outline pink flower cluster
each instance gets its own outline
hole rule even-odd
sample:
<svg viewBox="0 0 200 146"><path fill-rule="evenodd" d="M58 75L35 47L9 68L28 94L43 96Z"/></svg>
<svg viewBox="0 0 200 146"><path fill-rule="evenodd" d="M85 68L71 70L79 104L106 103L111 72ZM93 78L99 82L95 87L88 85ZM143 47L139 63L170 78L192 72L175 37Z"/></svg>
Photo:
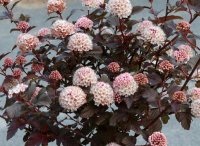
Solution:
<svg viewBox="0 0 200 146"><path fill-rule="evenodd" d="M190 26L191 26L189 22L185 21L181 21L183 22L179 22L176 27L177 30L184 33L188 33L190 30Z"/></svg>
<svg viewBox="0 0 200 146"><path fill-rule="evenodd" d="M55 70L56 71L52 71L49 76L49 79L58 81L61 80L62 80L62 76L59 71Z"/></svg>
<svg viewBox="0 0 200 146"><path fill-rule="evenodd" d="M145 85L149 83L148 77L144 74L143 73L139 73L135 75L134 74L134 78L138 85Z"/></svg>
<svg viewBox="0 0 200 146"><path fill-rule="evenodd" d="M182 103L187 101L187 99L186 94L182 91L176 91L172 96L172 100L178 102Z"/></svg>
<svg viewBox="0 0 200 146"><path fill-rule="evenodd" d="M88 7L91 8L99 8L102 3L103 5L104 1L105 0L81 0L83 5Z"/></svg>
<svg viewBox="0 0 200 146"><path fill-rule="evenodd" d="M132 5L130 1L131 0L109 0L107 5L106 6L107 11L114 15L118 16L120 18L127 18L131 15L132 11Z"/></svg>
<svg viewBox="0 0 200 146"><path fill-rule="evenodd" d="M13 97L13 94L19 94L21 92L25 92L25 91L28 87L29 86L22 83L20 84L18 84L14 87L10 89L9 89L8 93L8 97L11 98Z"/></svg>
<svg viewBox="0 0 200 146"><path fill-rule="evenodd" d="M96 84L91 87L90 93L94 95L94 99L93 99L96 105L100 105L104 106L106 105L108 106L114 102L114 93L112 87L107 83L101 82L97 82Z"/></svg>
<svg viewBox="0 0 200 146"><path fill-rule="evenodd" d="M193 51L191 47L187 45L180 45L178 48L178 50L176 50L173 52L173 56L174 56L177 62L184 62L189 60L193 55Z"/></svg>
<svg viewBox="0 0 200 146"><path fill-rule="evenodd" d="M14 62L13 63L13 59L8 57L9 58L5 58L4 62L4 66L7 67L11 67L12 66Z"/></svg>
<svg viewBox="0 0 200 146"><path fill-rule="evenodd" d="M120 65L116 62L111 62L107 67L107 69L113 73L116 73L120 71Z"/></svg>
<svg viewBox="0 0 200 146"><path fill-rule="evenodd" d="M69 86L65 88L61 91L59 98L59 102L62 108L63 106L63 108L71 111L75 111L84 104L86 103L86 95L83 90L79 87L73 86Z"/></svg>
<svg viewBox="0 0 200 146"><path fill-rule="evenodd" d="M17 28L21 30L22 32L26 32L27 30L30 26L28 22L24 21L20 21L17 25Z"/></svg>
<svg viewBox="0 0 200 146"><path fill-rule="evenodd" d="M179 47L178 45L178 50L182 50L186 52L188 55L188 61L192 56L193 58L193 50L190 46L186 45L180 45Z"/></svg>
<svg viewBox="0 0 200 146"><path fill-rule="evenodd" d="M120 102L121 104L122 100L121 95L120 97L117 93L114 97L115 102L119 104Z"/></svg>
<svg viewBox="0 0 200 146"><path fill-rule="evenodd" d="M163 60L159 65L159 69L161 69L163 71L170 71L174 69L174 65L167 60Z"/></svg>
<svg viewBox="0 0 200 146"><path fill-rule="evenodd" d="M77 28L91 29L93 26L93 21L88 18L84 16L80 18L76 21L75 26Z"/></svg>
<svg viewBox="0 0 200 146"><path fill-rule="evenodd" d="M12 1L10 0L0 0L0 4L2 5L6 5L10 3Z"/></svg>
<svg viewBox="0 0 200 146"><path fill-rule="evenodd" d="M57 12L55 13L59 12L57 13L62 13L64 10L66 6L66 4L64 0L48 0L47 6L48 12L49 13Z"/></svg>
<svg viewBox="0 0 200 146"><path fill-rule="evenodd" d="M151 21L145 20L141 22L140 22L137 27L137 30L135 30L139 33L143 32L145 30L143 29L149 28L154 25L153 24Z"/></svg>
<svg viewBox="0 0 200 146"><path fill-rule="evenodd" d="M34 63L32 65L32 71L37 72L39 72L43 70L44 68L44 66L42 64Z"/></svg>
<svg viewBox="0 0 200 146"><path fill-rule="evenodd" d="M36 37L30 34L24 33L22 34L20 34L17 39L17 42L16 43L19 48L22 52L26 52L31 51L36 48L39 44L39 39Z"/></svg>
<svg viewBox="0 0 200 146"><path fill-rule="evenodd" d="M73 85L85 87L88 87L92 85L92 84L96 84L97 82L97 76L94 70L93 70L89 67L82 67L78 69L77 69L74 74L73 79Z"/></svg>
<svg viewBox="0 0 200 146"><path fill-rule="evenodd" d="M191 111L192 115L198 118L200 118L200 99L196 99L198 100L194 100L191 104Z"/></svg>
<svg viewBox="0 0 200 146"><path fill-rule="evenodd" d="M15 61L16 64L18 65L22 65L26 63L27 61L25 57L23 56L18 56Z"/></svg>
<svg viewBox="0 0 200 146"><path fill-rule="evenodd" d="M93 50L93 44L91 39L87 34L81 33L75 33L74 35L70 36L69 41L67 46L69 50L74 51L82 52L86 51L84 52L88 51Z"/></svg>
<svg viewBox="0 0 200 146"><path fill-rule="evenodd" d="M18 78L19 77L20 77L22 73L21 69L15 69L13 72L13 76Z"/></svg>
<svg viewBox="0 0 200 146"><path fill-rule="evenodd" d="M138 89L138 85L137 82L136 82L131 74L126 72L127 73L123 73L116 77L113 83L113 86L115 94L119 94L117 95L128 97L126 96L134 95L134 94L137 90Z"/></svg>
<svg viewBox="0 0 200 146"><path fill-rule="evenodd" d="M150 136L149 136L148 140L151 146L167 146L167 139L165 135L163 133L159 132L155 132Z"/></svg>
<svg viewBox="0 0 200 146"><path fill-rule="evenodd" d="M67 20L58 20L54 22L51 28L51 33L53 37L58 38L64 38L75 33L76 29L74 25L74 24L71 23L66 21Z"/></svg>
<svg viewBox="0 0 200 146"><path fill-rule="evenodd" d="M121 146L118 144L113 142L106 145L107 146Z"/></svg>
<svg viewBox="0 0 200 146"><path fill-rule="evenodd" d="M37 35L41 37L44 37L51 34L51 30L48 28L41 28L38 32L38 34Z"/></svg>
<svg viewBox="0 0 200 146"><path fill-rule="evenodd" d="M191 99L194 100L200 99L200 88L196 88L196 87L192 89L191 94Z"/></svg>

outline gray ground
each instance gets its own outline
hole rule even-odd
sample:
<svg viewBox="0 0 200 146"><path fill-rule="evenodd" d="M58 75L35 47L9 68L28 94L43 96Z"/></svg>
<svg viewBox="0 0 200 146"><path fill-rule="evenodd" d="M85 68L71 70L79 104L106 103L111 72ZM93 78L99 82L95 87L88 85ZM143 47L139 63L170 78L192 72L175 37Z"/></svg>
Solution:
<svg viewBox="0 0 200 146"><path fill-rule="evenodd" d="M163 131L166 135L169 142L169 146L200 146L200 141L199 137L200 133L200 120L196 118L193 122L189 131L183 130L179 123L173 118L175 117L171 117L171 119L169 123L165 126L164 125ZM9 30L14 26L10 25L9 21L0 21L0 45L1 53L10 50L15 43L18 33L15 33L11 34L10 35ZM32 25L41 26L39 27L46 26L50 26L50 23L44 22L47 17L46 9L44 8L30 9L18 8L16 9L15 10L15 15L19 15L20 13L24 13L28 14L32 17L31 22ZM6 135L7 127L5 122L1 119L0 120L0 135L1 139L0 142L0 146L23 146L22 137L23 139L22 132L19 131L14 138L8 141L6 141ZM69 2L68 7L70 4L70 6L65 14L68 14L72 8L82 8L79 6L81 6L79 2L80 0L73 0L73 2ZM198 17L198 21L197 21L192 25L192 29L196 34L200 34L199 23L200 25L200 20ZM163 4L161 4L167 0L155 0L155 7L159 9L159 10L163 9ZM147 4L147 0L133 0L134 4L143 5ZM144 13L133 17L137 19L141 19L142 17L147 18L148 16ZM38 28L34 30L33 29L32 34L36 33L39 28ZM10 55L15 57L16 53L16 52L15 51ZM3 100L4 99L0 100L0 105L3 105ZM139 144L144 144L142 140L139 140ZM0 7L0 14L3 10L2 6ZM183 14L180 15L184 16L187 20L187 15ZM51 143L51 146L55 146L57 144ZM80 12L79 14L81 16Z"/></svg>

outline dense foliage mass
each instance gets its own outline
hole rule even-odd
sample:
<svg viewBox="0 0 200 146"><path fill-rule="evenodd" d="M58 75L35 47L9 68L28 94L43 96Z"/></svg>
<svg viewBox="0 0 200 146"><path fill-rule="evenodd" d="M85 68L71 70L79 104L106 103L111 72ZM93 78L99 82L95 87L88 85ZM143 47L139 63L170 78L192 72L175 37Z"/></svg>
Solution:
<svg viewBox="0 0 200 146"><path fill-rule="evenodd" d="M0 69L0 74L4 79L0 89L3 98L7 98L4 108L4 114L0 116L8 123L7 139L12 138L19 128L24 131L24 141L26 146L48 145L49 142L55 141L57 145L72 146L88 145L95 146L135 146L140 135L146 142L145 146L167 146L167 137L161 132L163 124L167 124L170 117L174 115L183 128L189 130L192 118L200 117L200 80L199 72L200 62L199 47L195 44L199 36L191 31L192 24L200 14L200 4L198 0L181 0L171 3L166 0L166 9L158 12L153 8L154 0L149 0L149 6L135 6L133 1L127 0L81 0L83 6L82 15L75 21L69 21L71 16L77 13L77 10L72 10L65 19L63 15L68 6L64 0L48 0L47 11L50 16L47 20L52 22L52 26L48 28L41 28L36 35L30 32L35 28L27 15L23 14L17 19L14 15L14 8L18 2L11 4L9 0L0 0L0 4L6 9L1 19L8 19L17 26L10 31L18 31L19 35L16 39L16 44L11 50L18 49L17 58L8 58L10 52L1 55L0 59L4 61ZM135 14L142 12L150 14L149 20L135 20ZM190 20L181 20L180 12L185 12ZM190 81L191 87L187 87Z"/></svg>

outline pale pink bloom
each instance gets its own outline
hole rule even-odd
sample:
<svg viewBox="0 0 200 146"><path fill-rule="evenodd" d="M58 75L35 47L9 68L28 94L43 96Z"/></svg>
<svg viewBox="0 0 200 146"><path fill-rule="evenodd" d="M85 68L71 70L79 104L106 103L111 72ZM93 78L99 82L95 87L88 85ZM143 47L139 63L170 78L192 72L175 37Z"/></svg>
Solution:
<svg viewBox="0 0 200 146"><path fill-rule="evenodd" d="M48 0L48 1L47 5L48 13L54 13L52 12L58 13L56 12L61 13L64 11L64 10L66 6L66 4L64 0Z"/></svg>
<svg viewBox="0 0 200 146"><path fill-rule="evenodd" d="M126 97L132 95L134 95L138 88L138 86L137 82L136 82L131 74L126 72L127 73L123 73L116 77L113 83L114 92L117 94L121 96L125 96Z"/></svg>
<svg viewBox="0 0 200 146"><path fill-rule="evenodd" d="M59 98L59 102L61 107L63 107L63 108L71 111L75 111L80 107L87 102L86 98L86 94L84 92L80 87L73 86L69 86L65 88L61 91Z"/></svg>
<svg viewBox="0 0 200 146"><path fill-rule="evenodd" d="M84 52L85 50L85 52L88 51L93 50L93 44L91 39L87 34L81 33L75 33L75 34L71 36L68 43L67 48L72 51Z"/></svg>
<svg viewBox="0 0 200 146"><path fill-rule="evenodd" d="M116 143L113 142L106 145L107 146L122 146Z"/></svg>
<svg viewBox="0 0 200 146"><path fill-rule="evenodd" d="M97 83L97 75L94 70L89 67L82 67L78 69L77 69L74 74L73 79L73 85L87 87Z"/></svg>
<svg viewBox="0 0 200 146"><path fill-rule="evenodd" d="M134 78L138 85L145 85L149 83L148 77L144 74L142 73L137 73L139 74L135 74L134 77Z"/></svg>
<svg viewBox="0 0 200 146"><path fill-rule="evenodd" d="M159 65L159 69L161 69L163 71L170 71L174 69L174 65L167 60L163 60Z"/></svg>
<svg viewBox="0 0 200 146"><path fill-rule="evenodd" d="M176 91L172 96L172 100L178 102L182 103L187 101L187 98L185 92L181 91Z"/></svg>
<svg viewBox="0 0 200 146"><path fill-rule="evenodd" d="M6 5L10 3L12 0L0 0L0 4L2 5Z"/></svg>
<svg viewBox="0 0 200 146"><path fill-rule="evenodd" d="M48 28L41 28L38 32L38 34L37 35L41 37L44 37L51 34L51 30Z"/></svg>
<svg viewBox="0 0 200 146"><path fill-rule="evenodd" d="M14 62L13 62L12 58L8 58L10 57L6 58L5 58L4 62L4 66L7 67L11 67L12 66Z"/></svg>
<svg viewBox="0 0 200 146"><path fill-rule="evenodd" d="M145 20L139 23L136 31L139 33L143 32L144 30L151 27L152 25L153 27L153 23L151 21Z"/></svg>
<svg viewBox="0 0 200 146"><path fill-rule="evenodd" d="M112 87L107 83L101 82L97 82L97 84L93 85L92 86L90 92L90 93L94 95L94 99L93 99L96 105L100 105L104 106L106 105L108 106L114 102L114 93Z"/></svg>
<svg viewBox="0 0 200 146"><path fill-rule="evenodd" d="M193 50L190 46L186 45L180 45L179 47L178 45L178 50L182 50L186 52L188 54L188 58L189 60L192 56L193 58Z"/></svg>
<svg viewBox="0 0 200 146"><path fill-rule="evenodd" d="M22 84L17 84L17 85L10 89L9 89L8 93L8 97L11 98L13 97L13 94L19 94L21 92L25 92L28 87L28 85L21 83Z"/></svg>
<svg viewBox="0 0 200 146"><path fill-rule="evenodd" d="M27 30L30 26L28 22L24 21L19 21L18 25L17 23L17 28L21 30L22 32L26 32Z"/></svg>
<svg viewBox="0 0 200 146"><path fill-rule="evenodd" d="M24 33L22 34L20 34L17 39L17 42L16 43L19 48L22 52L26 52L31 51L36 48L39 44L39 39L36 37L30 34Z"/></svg>
<svg viewBox="0 0 200 146"><path fill-rule="evenodd" d="M200 99L200 88L195 87L195 88L192 89L191 94L191 99L194 100Z"/></svg>
<svg viewBox="0 0 200 146"><path fill-rule="evenodd" d="M183 22L178 23L176 27L177 30L181 32L187 33L191 30L190 29L191 24L190 23L186 21L181 21Z"/></svg>
<svg viewBox="0 0 200 146"><path fill-rule="evenodd" d="M163 133L159 132L155 132L150 136L149 136L148 140L151 146L167 146L167 139L165 135Z"/></svg>
<svg viewBox="0 0 200 146"><path fill-rule="evenodd" d="M104 0L81 0L83 5L88 7L91 8L99 8L101 4L102 5L104 2Z"/></svg>
<svg viewBox="0 0 200 146"><path fill-rule="evenodd" d="M140 38L146 42L148 42L154 45L160 46L164 46L163 45L166 39L166 36L164 32L160 27L156 26L149 26L151 27L147 27L147 28L140 32L141 34Z"/></svg>
<svg viewBox="0 0 200 146"><path fill-rule="evenodd" d="M191 104L191 111L192 115L198 118L200 118L200 99L196 99L198 100L194 100Z"/></svg>
<svg viewBox="0 0 200 146"><path fill-rule="evenodd" d="M36 95L37 97L42 88L38 87L37 86L32 96L32 99L36 97Z"/></svg>
<svg viewBox="0 0 200 146"><path fill-rule="evenodd" d="M93 21L88 18L84 16L80 18L76 21L75 25L77 29L78 28L91 29L93 26Z"/></svg>
<svg viewBox="0 0 200 146"><path fill-rule="evenodd" d="M173 54L173 55L175 58L177 62L183 62L188 61L190 57L188 53L184 50L175 50Z"/></svg>
<svg viewBox="0 0 200 146"><path fill-rule="evenodd" d="M18 65L22 65L26 63L27 61L25 57L23 56L18 56L15 61L16 64Z"/></svg>
<svg viewBox="0 0 200 146"><path fill-rule="evenodd" d="M52 71L49 76L49 79L59 81L57 80L62 80L62 76L59 71L55 70L56 71Z"/></svg>
<svg viewBox="0 0 200 146"><path fill-rule="evenodd" d="M16 77L20 77L22 73L21 69L15 69L13 72L13 76Z"/></svg>
<svg viewBox="0 0 200 146"><path fill-rule="evenodd" d="M33 63L32 66L32 71L37 72L39 72L43 70L44 68L45 67L41 64Z"/></svg>
<svg viewBox="0 0 200 146"><path fill-rule="evenodd" d="M53 36L57 38L64 38L75 33L76 32L76 28L75 28L74 24L71 23L66 21L67 20L58 20L54 22L51 28L51 32L52 36Z"/></svg>
<svg viewBox="0 0 200 146"><path fill-rule="evenodd" d="M114 15L118 16L120 18L127 18L131 15L132 11L132 5L130 1L131 0L109 0L107 5L106 6L107 11Z"/></svg>
<svg viewBox="0 0 200 146"><path fill-rule="evenodd" d="M111 71L113 73L119 72L120 70L120 65L116 62L111 62L107 67L109 71Z"/></svg>

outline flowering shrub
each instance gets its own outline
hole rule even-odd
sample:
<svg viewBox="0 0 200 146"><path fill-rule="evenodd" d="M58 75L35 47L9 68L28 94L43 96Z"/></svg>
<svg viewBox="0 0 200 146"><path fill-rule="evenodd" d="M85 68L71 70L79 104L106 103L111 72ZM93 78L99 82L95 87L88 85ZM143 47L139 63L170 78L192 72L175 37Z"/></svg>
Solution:
<svg viewBox="0 0 200 146"><path fill-rule="evenodd" d="M19 35L16 39L16 44L12 49L19 51L15 58L9 58L10 52L0 55L3 64L0 68L0 75L4 78L0 91L6 102L4 108L4 112L1 116L8 124L7 140L14 136L18 129L24 129L24 141L26 146L46 145L50 142L55 141L57 145L72 146L88 145L95 146L132 146L136 145L138 137L142 136L146 142L145 146L168 146L167 137L162 132L162 125L168 123L170 117L174 115L183 128L189 130L192 119L200 117L200 74L199 70L200 62L199 48L196 44L197 35L191 31L192 24L199 15L200 10L198 0L188 1L177 0L176 4L171 4L167 1L165 13L158 13L153 6L153 0L149 0L149 6L136 6L129 0L80 0L85 10L82 15L72 22L68 19L75 13L74 9L65 19L63 14L69 5L63 0L47 0L47 13L56 17L50 16L47 20L52 21L52 25L47 28L40 28L36 35L30 32L34 28L26 15L22 14L20 18L15 18L14 8L18 2L11 5L9 0L0 0L1 7L5 8L4 16L0 18L10 19L15 26L11 31L18 31ZM152 15L146 20L135 20L133 16L144 10ZM185 11L190 17L188 21L179 16L179 11ZM189 81L192 86L188 86Z"/></svg>

